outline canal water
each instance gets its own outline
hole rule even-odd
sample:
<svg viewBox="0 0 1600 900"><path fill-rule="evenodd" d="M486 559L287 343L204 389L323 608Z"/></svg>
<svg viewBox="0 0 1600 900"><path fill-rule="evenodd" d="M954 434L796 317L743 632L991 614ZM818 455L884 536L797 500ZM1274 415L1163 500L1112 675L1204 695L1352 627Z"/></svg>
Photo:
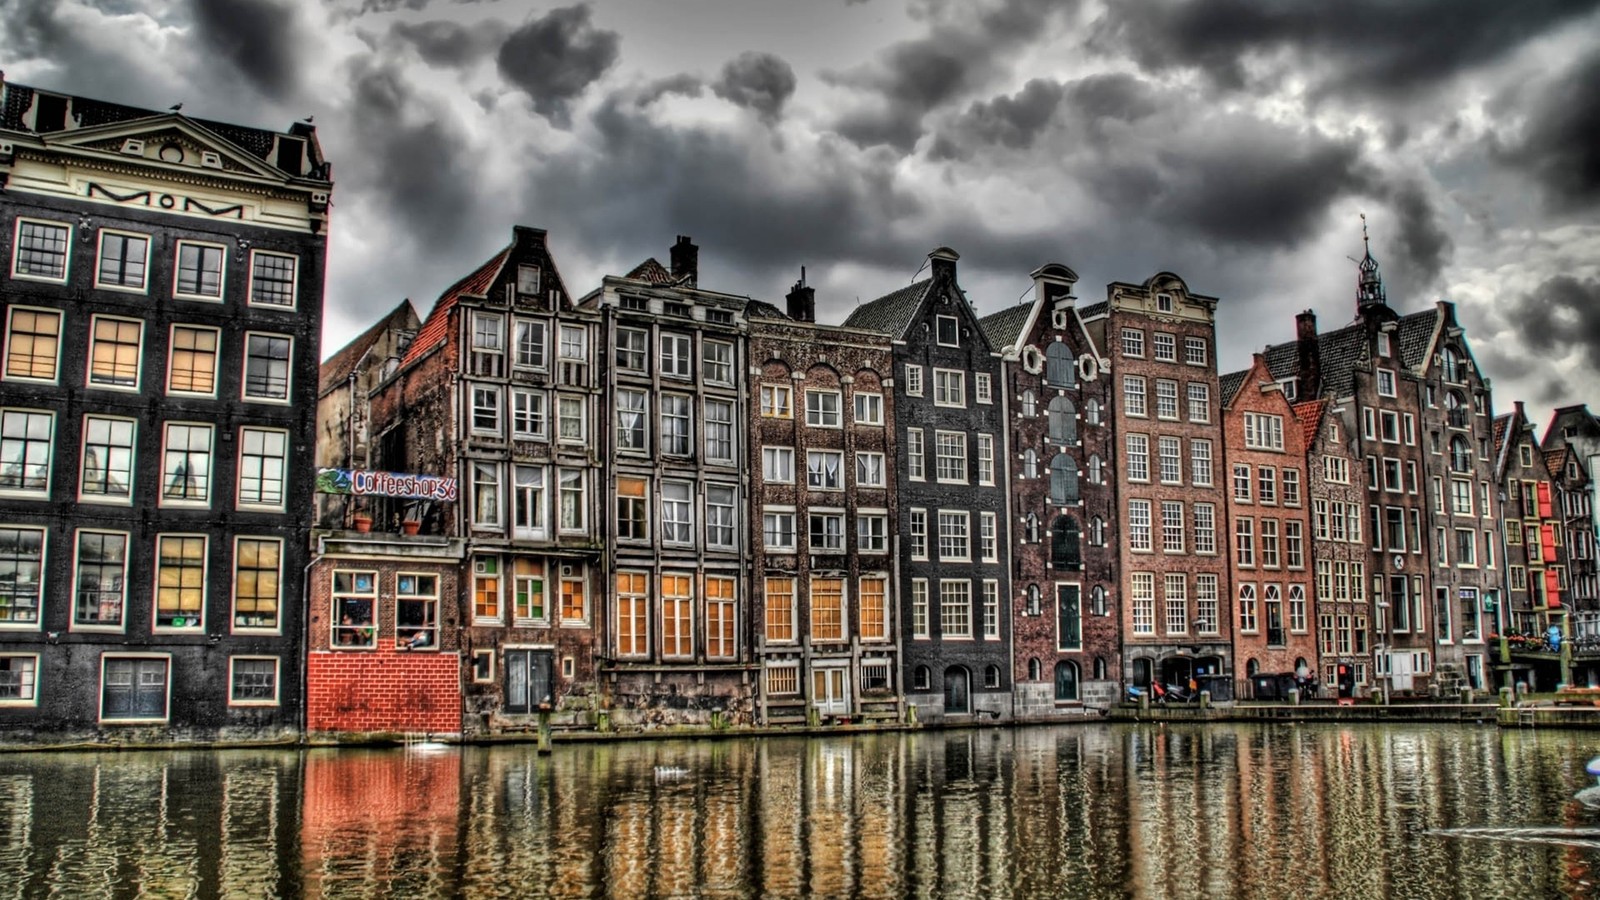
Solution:
<svg viewBox="0 0 1600 900"><path fill-rule="evenodd" d="M1600 891L1600 811L1587 805L1585 763L1600 752L1597 734L1482 727L1212 724L1204 726L1100 725L791 738L563 745L544 758L525 745L484 748L201 751L0 755L0 897L790 897L1250 897L1273 898L1596 896Z"/></svg>

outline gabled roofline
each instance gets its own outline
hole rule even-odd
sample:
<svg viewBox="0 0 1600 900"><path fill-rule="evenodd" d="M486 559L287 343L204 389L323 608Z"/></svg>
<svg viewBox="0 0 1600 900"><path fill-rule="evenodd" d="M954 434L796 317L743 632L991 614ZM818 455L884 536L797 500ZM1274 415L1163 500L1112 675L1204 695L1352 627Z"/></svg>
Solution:
<svg viewBox="0 0 1600 900"><path fill-rule="evenodd" d="M242 173L216 169L201 169L142 156L131 156L117 152L83 146L98 141L159 129L172 128L199 143L212 145L225 152L232 161L248 169L250 176L282 186L298 183L305 185L329 185L330 181L290 175L195 120L178 113L166 113L83 128L41 133L9 132L37 142L38 146L59 152L69 150L77 154L169 172L189 179L199 175L215 178L239 178Z"/></svg>

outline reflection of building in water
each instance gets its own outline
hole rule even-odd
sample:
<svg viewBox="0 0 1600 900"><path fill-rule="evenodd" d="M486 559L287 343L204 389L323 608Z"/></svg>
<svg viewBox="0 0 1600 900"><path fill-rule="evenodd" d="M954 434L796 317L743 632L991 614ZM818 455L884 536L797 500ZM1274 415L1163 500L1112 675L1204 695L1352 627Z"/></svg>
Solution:
<svg viewBox="0 0 1600 900"><path fill-rule="evenodd" d="M458 823L463 810L460 798L460 756L459 752L314 751L306 755L301 836L303 872L308 893L368 896L379 893L399 896L436 896L450 894L460 854Z"/></svg>

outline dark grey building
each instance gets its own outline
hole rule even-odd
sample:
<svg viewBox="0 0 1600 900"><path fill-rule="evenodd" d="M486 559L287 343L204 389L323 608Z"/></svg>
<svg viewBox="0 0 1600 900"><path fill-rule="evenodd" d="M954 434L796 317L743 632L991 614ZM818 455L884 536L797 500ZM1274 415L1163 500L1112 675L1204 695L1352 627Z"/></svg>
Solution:
<svg viewBox="0 0 1600 900"><path fill-rule="evenodd" d="M1006 422L1002 408L1001 364L957 279L958 254L945 246L930 252L931 276L856 308L843 325L888 333L893 345L893 410L897 444L898 593L903 634L902 667L906 700L923 720L959 721L974 717L1010 718L1013 710L1011 662L1010 527L1007 518Z"/></svg>
<svg viewBox="0 0 1600 900"><path fill-rule="evenodd" d="M271 739L296 733L302 713L302 579L312 507L314 435L329 179L314 130L304 123L279 132L204 121L0 82L0 316L5 328L0 374L0 741Z"/></svg>

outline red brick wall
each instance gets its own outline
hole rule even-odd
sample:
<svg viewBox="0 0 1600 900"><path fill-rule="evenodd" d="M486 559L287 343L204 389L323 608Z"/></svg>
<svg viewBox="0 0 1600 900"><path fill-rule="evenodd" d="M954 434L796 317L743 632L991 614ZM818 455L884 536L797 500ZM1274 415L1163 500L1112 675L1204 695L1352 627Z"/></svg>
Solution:
<svg viewBox="0 0 1600 900"><path fill-rule="evenodd" d="M457 734L461 731L462 698L459 654L394 650L381 648L371 651L314 651L307 655L307 731L312 732L381 732Z"/></svg>

